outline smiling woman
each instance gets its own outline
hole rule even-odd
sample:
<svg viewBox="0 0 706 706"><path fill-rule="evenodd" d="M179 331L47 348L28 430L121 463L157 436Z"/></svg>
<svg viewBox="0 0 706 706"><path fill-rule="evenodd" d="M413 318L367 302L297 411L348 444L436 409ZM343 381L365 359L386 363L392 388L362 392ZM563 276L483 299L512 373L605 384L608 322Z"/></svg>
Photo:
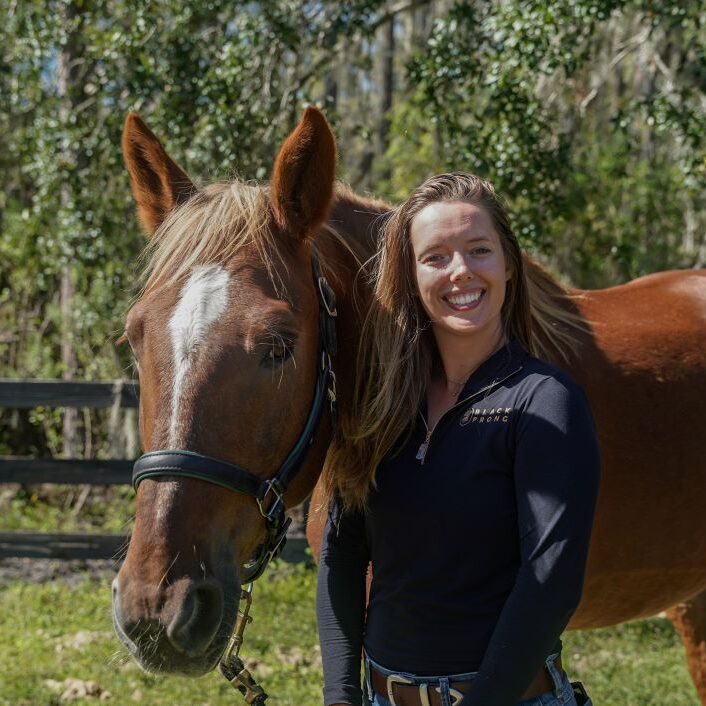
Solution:
<svg viewBox="0 0 706 706"><path fill-rule="evenodd" d="M578 684L573 687L562 667L560 637L580 599L598 488L599 456L594 425L584 392L566 373L532 355L541 348L531 311L522 255L501 202L489 183L468 173L450 173L429 178L395 211L381 236L375 295L364 327L354 409L344 434L339 434L328 466L340 469L330 483L331 511L322 546L318 590L318 612L325 680L325 704L361 704L360 653L364 652L367 696L374 706L573 706L590 703ZM364 582L369 561L374 568L366 610Z"/></svg>
<svg viewBox="0 0 706 706"><path fill-rule="evenodd" d="M406 202L392 212L380 237L374 299L365 322L352 411L343 417L323 475L330 496L337 493L346 507L362 507L373 482L378 464L415 420L421 408L431 401L432 413L452 405L472 371L495 350L514 337L530 353L542 355L546 349L565 351L572 347L573 333L583 326L570 309L547 308L547 299L536 292L531 305L523 255L503 204L490 183L473 175L460 172L433 176L416 189ZM480 291L477 303L451 304L448 295L472 298Z"/></svg>
<svg viewBox="0 0 706 706"><path fill-rule="evenodd" d="M426 313L435 324L442 324L452 331L478 330L489 323L497 324L496 336L500 334L501 323L500 313L504 299L506 281L511 274L506 265L502 246L489 215L483 208L471 203L455 201L430 204L414 218L410 232L412 248L416 266L417 287ZM482 297L486 313L481 317L457 317L454 312L477 311Z"/></svg>

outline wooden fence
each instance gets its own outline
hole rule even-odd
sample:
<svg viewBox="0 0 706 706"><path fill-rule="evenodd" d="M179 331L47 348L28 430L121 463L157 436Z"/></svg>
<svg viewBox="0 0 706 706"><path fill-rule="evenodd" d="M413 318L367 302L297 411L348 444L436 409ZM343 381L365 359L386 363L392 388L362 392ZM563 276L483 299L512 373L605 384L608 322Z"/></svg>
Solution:
<svg viewBox="0 0 706 706"><path fill-rule="evenodd" d="M134 408L138 406L138 383L126 380L103 382L44 380L0 380L0 407L24 409L40 406L50 407L97 408ZM38 483L105 485L130 484L133 460L65 459L0 456L0 483L40 484ZM126 535L100 534L67 534L0 530L0 558L17 557L64 559L119 559L127 545ZM290 535L282 558L289 561L304 560L306 543L303 536L296 534Z"/></svg>

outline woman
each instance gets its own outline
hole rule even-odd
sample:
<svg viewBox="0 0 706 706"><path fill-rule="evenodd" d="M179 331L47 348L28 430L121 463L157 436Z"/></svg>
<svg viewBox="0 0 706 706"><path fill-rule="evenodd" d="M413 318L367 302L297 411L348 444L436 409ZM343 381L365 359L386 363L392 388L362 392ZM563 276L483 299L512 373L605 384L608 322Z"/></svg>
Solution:
<svg viewBox="0 0 706 706"><path fill-rule="evenodd" d="M365 324L354 406L338 433L324 473L334 500L323 542L317 597L327 704L361 704L361 651L365 659L364 695L377 706L515 706L576 704L574 694L560 663L561 635L579 601L598 486L599 456L592 418L583 391L563 371L530 355L539 349L535 329L552 330L541 311L531 316L521 253L501 202L488 182L463 172L430 177L393 213L386 227L380 250L374 300ZM374 571L366 614L365 577L369 561Z"/></svg>

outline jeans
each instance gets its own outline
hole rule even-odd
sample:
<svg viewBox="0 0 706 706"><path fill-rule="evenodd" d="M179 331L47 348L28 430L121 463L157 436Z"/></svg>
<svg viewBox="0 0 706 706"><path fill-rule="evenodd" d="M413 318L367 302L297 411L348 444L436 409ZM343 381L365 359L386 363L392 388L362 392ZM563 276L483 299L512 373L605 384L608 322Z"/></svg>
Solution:
<svg viewBox="0 0 706 706"><path fill-rule="evenodd" d="M393 706L389 700L373 692L370 682L369 671L371 663L382 675L399 674L407 678L415 685L430 683L429 689L438 688L441 696L442 706L452 706L452 697L449 686L451 682L471 681L477 676L478 672L472 672L442 676L427 676L421 677L403 672L392 672L378 664L365 655L365 675L364 698L368 699L371 706ZM561 675L554 664L558 652L548 657L545 664L554 684L554 689L529 699L519 701L516 706L578 706L568 676L564 671ZM583 706L593 706L590 698Z"/></svg>

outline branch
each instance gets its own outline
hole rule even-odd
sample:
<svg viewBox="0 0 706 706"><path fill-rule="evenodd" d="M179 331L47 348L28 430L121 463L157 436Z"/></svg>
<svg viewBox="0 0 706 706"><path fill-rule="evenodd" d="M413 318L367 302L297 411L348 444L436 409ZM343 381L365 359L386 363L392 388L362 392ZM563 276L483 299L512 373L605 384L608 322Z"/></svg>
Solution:
<svg viewBox="0 0 706 706"><path fill-rule="evenodd" d="M588 106L596 97L600 89L608 79L611 71L627 56L634 51L648 40L650 32L648 27L627 41L623 47L613 58L604 72L597 85L594 86L584 98L579 105L579 112L582 117Z"/></svg>
<svg viewBox="0 0 706 706"><path fill-rule="evenodd" d="M676 91L674 76L658 52L655 52L654 57L655 66L665 78L667 90L671 93ZM692 89L694 93L698 94L698 98L702 110L706 111L706 94L697 87L695 85Z"/></svg>
<svg viewBox="0 0 706 706"><path fill-rule="evenodd" d="M389 8L385 14L380 16L376 22L370 27L374 31L394 18L396 15L409 10L413 10L423 6L430 4L431 0L413 0L410 2L402 3L402 2Z"/></svg>
<svg viewBox="0 0 706 706"><path fill-rule="evenodd" d="M376 21L366 28L366 32L374 33L377 29L393 19L397 15L403 12L415 9L430 4L431 0L412 0L409 2L401 2L388 9L386 13L380 16ZM316 75L326 64L334 56L341 50L342 39L338 39L335 43L331 50L314 63L310 70L300 77L290 93L300 91L308 81ZM361 32L359 31L352 36L346 36L345 40L349 42L353 42L361 39Z"/></svg>

